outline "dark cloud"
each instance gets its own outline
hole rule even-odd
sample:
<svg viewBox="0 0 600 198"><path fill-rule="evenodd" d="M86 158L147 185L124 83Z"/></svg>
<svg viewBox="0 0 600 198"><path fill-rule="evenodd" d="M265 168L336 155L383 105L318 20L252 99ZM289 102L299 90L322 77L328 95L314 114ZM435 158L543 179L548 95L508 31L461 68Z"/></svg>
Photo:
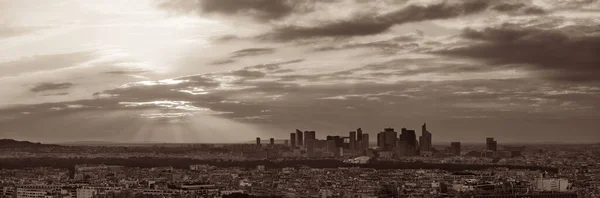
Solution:
<svg viewBox="0 0 600 198"><path fill-rule="evenodd" d="M60 93L55 93L45 94L42 96L60 96L69 95L69 93L67 92L58 92Z"/></svg>
<svg viewBox="0 0 600 198"><path fill-rule="evenodd" d="M556 79L572 81L596 81L600 80L600 40L600 27L594 26L571 26L559 29L555 29L551 30L531 27L520 27L516 25L505 25L495 28L488 28L481 30L466 29L462 34L462 37L475 41L473 44L467 46L444 50L436 53L454 56L482 59L494 65L521 64L528 65L530 69L537 70Z"/></svg>
<svg viewBox="0 0 600 198"><path fill-rule="evenodd" d="M494 10L504 12L515 11L525 7L526 5L523 3L501 3L503 4L496 5L491 8Z"/></svg>
<svg viewBox="0 0 600 198"><path fill-rule="evenodd" d="M349 19L319 24L315 26L296 26L292 25L275 28L273 32L259 36L259 38L272 40L285 41L297 39L321 37L352 36L359 36L379 34L388 30L395 25L413 22L438 19L444 19L477 13L485 10L489 5L488 1L480 0L467 0L465 1L450 3L447 1L438 4L428 5L411 5L392 12L381 15L377 15L373 13L357 15Z"/></svg>
<svg viewBox="0 0 600 198"><path fill-rule="evenodd" d="M229 57L224 58L210 62L211 65L222 65L234 63L236 62L238 58L241 58L251 56L259 56L263 55L272 54L276 52L276 49L272 48L246 48L248 49L244 49L236 51L231 53Z"/></svg>
<svg viewBox="0 0 600 198"><path fill-rule="evenodd" d="M241 77L253 79L256 78L260 78L266 76L266 74L262 72L258 71L239 70L238 70L231 72L232 75Z"/></svg>
<svg viewBox="0 0 600 198"><path fill-rule="evenodd" d="M377 34L384 32L395 24L390 23L366 16L362 16L350 20L334 22L324 24L312 27L294 26L288 26L276 28L273 32L258 37L262 39L284 41L306 38L338 36L361 36Z"/></svg>
<svg viewBox="0 0 600 198"><path fill-rule="evenodd" d="M493 10L500 12L502 12L514 14L533 14L531 15L540 14L544 14L547 12L541 8L534 6L529 5L522 3L502 3L492 7Z"/></svg>
<svg viewBox="0 0 600 198"><path fill-rule="evenodd" d="M422 45L416 42L419 41L423 38L421 35L413 34L404 35L400 36L387 40L371 42L361 43L355 43L345 44L334 46L336 45L331 45L323 47L319 47L314 50L319 51L325 51L340 50L362 48L371 48L383 50L388 50L392 53L396 53L400 51L400 50L413 49L419 48Z"/></svg>
<svg viewBox="0 0 600 198"><path fill-rule="evenodd" d="M524 9L521 11L525 14L537 15L542 14L546 14L546 11L544 9L537 7L528 7Z"/></svg>
<svg viewBox="0 0 600 198"><path fill-rule="evenodd" d="M271 54L275 52L276 50L273 48L247 48L249 49L244 49L236 51L232 53L232 57L235 58L250 56L256 56L260 55Z"/></svg>
<svg viewBox="0 0 600 198"><path fill-rule="evenodd" d="M312 4L318 1L314 0L161 0L158 5L161 8L173 11L187 13L210 14L237 15L249 16L255 19L265 21L282 18L296 12L305 12L310 10Z"/></svg>
<svg viewBox="0 0 600 198"><path fill-rule="evenodd" d="M68 89L72 87L75 84L71 83L40 83L30 89L30 91L35 93L42 92L51 91Z"/></svg>
<svg viewBox="0 0 600 198"><path fill-rule="evenodd" d="M216 60L209 63L212 65L221 65L233 63L237 62L233 59L228 58L224 59Z"/></svg>
<svg viewBox="0 0 600 198"><path fill-rule="evenodd" d="M270 63L266 64L262 64L246 67L243 69L257 69L269 71L278 70L280 69L282 65L292 64L297 63L303 62L305 60L303 59L295 59L293 60L281 62Z"/></svg>
<svg viewBox="0 0 600 198"><path fill-rule="evenodd" d="M232 41L236 40L241 39L241 38L235 35L225 35L221 36L218 36L211 39L218 42L225 42Z"/></svg>

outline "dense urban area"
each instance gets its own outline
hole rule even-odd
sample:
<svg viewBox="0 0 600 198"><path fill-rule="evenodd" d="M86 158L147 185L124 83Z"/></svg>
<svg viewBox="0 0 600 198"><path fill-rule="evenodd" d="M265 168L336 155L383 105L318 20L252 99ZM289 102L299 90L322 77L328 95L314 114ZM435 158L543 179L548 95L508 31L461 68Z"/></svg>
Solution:
<svg viewBox="0 0 600 198"><path fill-rule="evenodd" d="M359 129L349 132L347 137L337 136L322 136L318 139L315 131L295 131L287 140L276 140L271 138L265 143L258 137L255 143L237 144L139 144L67 145L31 143L5 139L0 141L0 198L62 198L66 197L89 198L120 197L600 197L600 145L531 144L527 145L503 144L490 137L483 140L480 144L453 142L446 145L432 143L432 135L423 124L419 138L414 130L386 128L371 142L369 134Z"/></svg>

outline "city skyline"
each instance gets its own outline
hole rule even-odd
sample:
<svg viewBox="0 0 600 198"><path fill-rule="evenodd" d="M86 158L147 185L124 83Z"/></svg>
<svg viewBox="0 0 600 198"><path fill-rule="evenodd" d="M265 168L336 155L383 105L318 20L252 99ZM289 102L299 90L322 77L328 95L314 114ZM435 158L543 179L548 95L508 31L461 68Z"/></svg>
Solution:
<svg viewBox="0 0 600 198"><path fill-rule="evenodd" d="M474 198L514 197L541 198L600 198L600 10L600 0L0 0L0 198L240 197L333 198L469 197Z"/></svg>
<svg viewBox="0 0 600 198"><path fill-rule="evenodd" d="M558 0L495 1L489 0L401 0L360 1L356 0L272 0L147 0L126 1L58 0L0 0L0 138L46 142L104 141L113 142L226 143L252 141L255 137L285 139L297 128L340 136L360 127L375 142L377 132L386 127L415 129L417 141L421 135L420 126L426 121L434 135L433 142L478 142L492 136L499 142L530 142L600 143L600 68L600 27L600 1Z"/></svg>

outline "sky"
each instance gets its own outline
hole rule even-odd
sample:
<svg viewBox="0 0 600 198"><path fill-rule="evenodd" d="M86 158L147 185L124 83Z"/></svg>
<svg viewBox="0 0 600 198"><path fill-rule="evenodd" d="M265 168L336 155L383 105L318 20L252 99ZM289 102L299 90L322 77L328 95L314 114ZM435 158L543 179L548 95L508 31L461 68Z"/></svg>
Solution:
<svg viewBox="0 0 600 198"><path fill-rule="evenodd" d="M486 137L494 137L500 142L546 142L589 143L600 141L600 0L590 0L302 0L0 0L0 138L47 142L95 141L130 142L219 143L251 141L256 137L286 139L295 129L317 131L317 139L330 135L344 135L359 128L373 137L386 127L416 129L426 122L435 142L484 142Z"/></svg>

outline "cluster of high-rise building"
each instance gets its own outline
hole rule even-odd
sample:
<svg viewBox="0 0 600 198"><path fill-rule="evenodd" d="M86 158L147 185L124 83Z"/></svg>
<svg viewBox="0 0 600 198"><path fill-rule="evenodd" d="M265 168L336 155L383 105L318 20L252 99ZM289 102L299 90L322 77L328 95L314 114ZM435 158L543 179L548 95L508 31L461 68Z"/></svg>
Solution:
<svg viewBox="0 0 600 198"><path fill-rule="evenodd" d="M334 157L345 156L345 153L351 155L366 155L370 146L369 133L363 133L362 129L359 128L354 131L350 131L347 136L328 136L324 139L317 139L315 131L302 131L297 128L295 132L290 133L289 140L285 140L285 145L289 147L292 152L297 151L297 155L309 157ZM425 123L422 127L421 136L417 139L416 131L403 128L399 134L392 128L385 128L384 131L377 134L377 150L383 155L405 156L426 155L431 155L433 150L432 143L432 135L427 129ZM262 148L260 138L257 138L256 143L259 148ZM270 145L274 144L273 138L271 138Z"/></svg>
<svg viewBox="0 0 600 198"><path fill-rule="evenodd" d="M380 155L387 156L405 156L428 155L430 156L433 150L432 143L432 135L427 129L424 123L421 130L421 135L417 141L417 136L415 130L410 130L402 127L400 134L392 128L385 128L383 132L378 133L377 138L377 145L380 150Z"/></svg>
<svg viewBox="0 0 600 198"><path fill-rule="evenodd" d="M435 150L432 144L432 133L427 129L427 125L425 122L421 128L421 133L419 137L416 131L404 128L397 132L394 128L386 128L377 134L376 147L371 147L368 133L364 133L361 128L349 132L347 136L328 136L324 139L317 139L315 131L302 131L298 129L294 132L290 134L289 139L285 141L285 147L289 148L288 157L339 157L344 156L375 155L382 157L425 156L433 156L440 151ZM498 151L497 146L497 141L491 137L486 138L485 151L477 155L495 156ZM451 142L446 152L456 156L461 156L461 142ZM511 149L511 156L518 156L519 149ZM273 148L275 143L275 139L271 138L269 148ZM260 138L256 138L258 148L262 148Z"/></svg>
<svg viewBox="0 0 600 198"><path fill-rule="evenodd" d="M335 157L344 156L343 152L349 153L364 154L367 148L369 148L369 139L368 134L363 134L362 129L359 128L355 131L351 131L347 137L339 136L327 136L326 139L316 139L316 131L302 131L298 129L293 133L290 133L290 139L286 141L292 151L305 151L305 155L308 157Z"/></svg>

